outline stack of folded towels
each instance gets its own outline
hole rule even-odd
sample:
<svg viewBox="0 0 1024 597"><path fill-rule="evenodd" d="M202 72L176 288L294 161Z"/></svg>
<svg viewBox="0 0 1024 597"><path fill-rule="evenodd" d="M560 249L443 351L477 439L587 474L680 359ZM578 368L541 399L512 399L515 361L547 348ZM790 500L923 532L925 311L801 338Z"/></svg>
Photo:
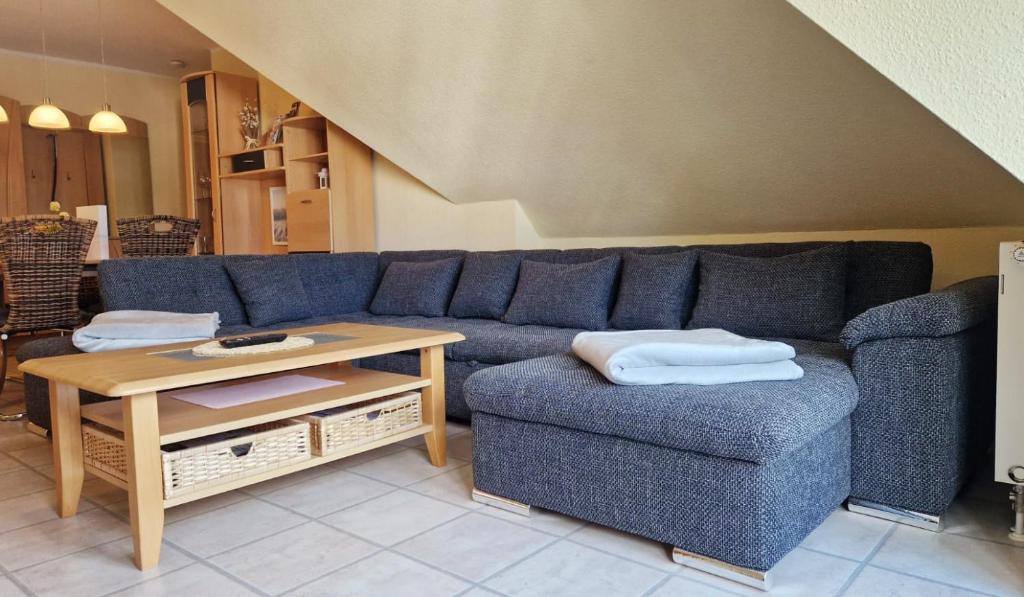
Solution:
<svg viewBox="0 0 1024 597"><path fill-rule="evenodd" d="M719 329L698 329L694 330L649 330L618 332L584 332L577 335L572 344L573 351L603 374L610 382L626 385L688 384L707 385L744 382L800 379L805 371L793 361L796 352L793 347L781 342L750 339Z"/></svg>
<svg viewBox="0 0 1024 597"><path fill-rule="evenodd" d="M72 342L80 350L87 352L96 352L143 347L189 341L207 340L214 337L220 325L219 314L215 312L195 314L136 310L122 310L106 312L96 315L88 325L78 329L73 333Z"/></svg>

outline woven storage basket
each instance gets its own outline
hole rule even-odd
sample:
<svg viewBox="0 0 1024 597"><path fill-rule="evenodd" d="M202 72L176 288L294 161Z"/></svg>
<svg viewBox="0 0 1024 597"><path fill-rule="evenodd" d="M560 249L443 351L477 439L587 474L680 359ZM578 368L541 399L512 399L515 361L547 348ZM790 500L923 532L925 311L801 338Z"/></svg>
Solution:
<svg viewBox="0 0 1024 597"><path fill-rule="evenodd" d="M165 498L179 497L203 489L310 459L310 425L304 421L285 420L246 428L245 434L218 441L216 436L190 441L188 447L173 451L162 449L162 463ZM127 481L127 464L122 433L91 423L82 423L84 462L118 479ZM200 443L208 439L210 443Z"/></svg>
<svg viewBox="0 0 1024 597"><path fill-rule="evenodd" d="M415 428L422 424L421 396L419 392L407 392L401 394L311 414L298 418L310 424L313 454L319 456L371 442Z"/></svg>

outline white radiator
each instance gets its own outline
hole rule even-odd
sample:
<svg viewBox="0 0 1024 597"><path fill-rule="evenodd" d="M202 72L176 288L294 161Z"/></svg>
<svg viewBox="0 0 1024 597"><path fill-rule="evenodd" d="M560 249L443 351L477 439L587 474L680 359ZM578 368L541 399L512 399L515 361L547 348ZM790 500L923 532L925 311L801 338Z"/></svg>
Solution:
<svg viewBox="0 0 1024 597"><path fill-rule="evenodd" d="M1024 242L1005 242L1000 244L999 266L1000 270L1000 285L998 307L997 380L996 418L995 480L1004 483L1024 484Z"/></svg>

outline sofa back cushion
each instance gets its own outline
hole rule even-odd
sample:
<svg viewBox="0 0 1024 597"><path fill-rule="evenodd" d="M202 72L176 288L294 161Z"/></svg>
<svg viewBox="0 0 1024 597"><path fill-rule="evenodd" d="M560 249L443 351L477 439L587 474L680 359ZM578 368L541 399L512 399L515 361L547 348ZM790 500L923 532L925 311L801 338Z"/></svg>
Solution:
<svg viewBox="0 0 1024 597"><path fill-rule="evenodd" d="M858 241L849 243L845 316L846 320L850 320L870 308L930 291L933 268L931 249L927 244L916 242L884 241ZM836 245L836 242L816 241L792 243L766 243L731 245L696 245L689 248L713 253L753 257L778 257Z"/></svg>
<svg viewBox="0 0 1024 597"><path fill-rule="evenodd" d="M621 279L613 313L610 322L612 327L624 330L653 329L678 329L683 325L684 317L688 318L696 295L695 270L698 254L695 250L663 254L646 254L626 253L623 258Z"/></svg>
<svg viewBox="0 0 1024 597"><path fill-rule="evenodd" d="M700 284L697 301L687 329L720 328L745 336L796 338L836 341L845 323L845 306L848 248L845 243L781 257L744 257L706 252L700 255Z"/></svg>
<svg viewBox="0 0 1024 597"><path fill-rule="evenodd" d="M286 257L293 263L308 297L313 316L317 317L338 315L368 310L376 290L379 277L378 268L379 256L375 253L311 254L294 254Z"/></svg>
<svg viewBox="0 0 1024 597"><path fill-rule="evenodd" d="M388 265L370 307L370 312L376 315L418 315L432 317L440 317L444 316L456 285L461 267L461 258L449 258L436 261L418 262L406 262L394 261Z"/></svg>
<svg viewBox="0 0 1024 597"><path fill-rule="evenodd" d="M282 322L303 320L312 317L312 312L307 294L292 261L286 256L248 256L226 260L225 266L244 305L250 325L260 327Z"/></svg>
<svg viewBox="0 0 1024 597"><path fill-rule="evenodd" d="M392 262L422 262L437 261L445 259L454 258L460 260L466 256L467 251L463 250L418 250L396 251L385 251L380 253L379 258L379 269L380 275L384 274Z"/></svg>
<svg viewBox="0 0 1024 597"><path fill-rule="evenodd" d="M525 260L521 263L519 278L513 298L502 320L508 323L520 325L531 324L591 330L607 329L610 310L615 292L621 258L615 254L589 263L571 264L556 264Z"/></svg>
<svg viewBox="0 0 1024 597"><path fill-rule="evenodd" d="M105 310L149 310L191 313L218 312L223 326L244 324L248 321L242 303L224 266L225 256L192 256L188 257L159 257L103 260L98 267L100 292Z"/></svg>
<svg viewBox="0 0 1024 597"><path fill-rule="evenodd" d="M510 302L518 280L520 264L524 258L521 252L490 253L479 252L466 255L457 287L452 298L448 313L450 317L499 319L504 315Z"/></svg>

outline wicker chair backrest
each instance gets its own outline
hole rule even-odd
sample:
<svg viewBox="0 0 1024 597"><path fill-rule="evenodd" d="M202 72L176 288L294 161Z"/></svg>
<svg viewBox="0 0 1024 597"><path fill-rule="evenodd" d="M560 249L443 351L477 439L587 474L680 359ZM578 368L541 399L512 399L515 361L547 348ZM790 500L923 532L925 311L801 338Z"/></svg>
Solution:
<svg viewBox="0 0 1024 597"><path fill-rule="evenodd" d="M78 297L84 261L96 227L96 221L54 216L20 216L0 219L0 263L10 306L6 322L1 329L7 333L32 331L75 326L80 320Z"/></svg>
<svg viewBox="0 0 1024 597"><path fill-rule="evenodd" d="M117 225L123 256L130 257L171 256L187 255L191 253L200 227L200 220L167 215L152 215L117 219Z"/></svg>

